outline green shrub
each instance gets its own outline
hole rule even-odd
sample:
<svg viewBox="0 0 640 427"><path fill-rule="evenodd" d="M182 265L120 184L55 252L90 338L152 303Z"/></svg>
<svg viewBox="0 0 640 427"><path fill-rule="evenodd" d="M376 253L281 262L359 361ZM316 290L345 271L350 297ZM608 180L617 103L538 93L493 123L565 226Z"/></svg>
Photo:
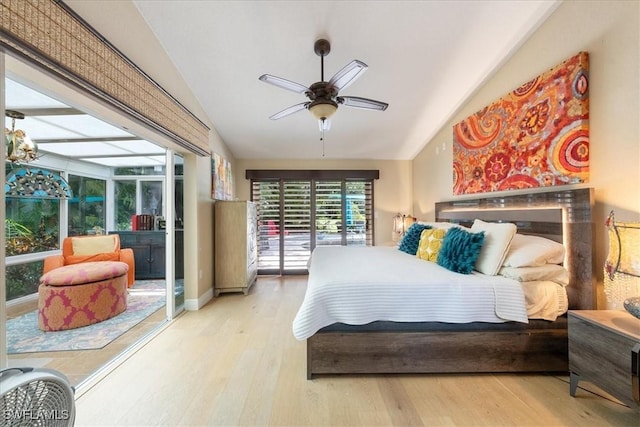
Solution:
<svg viewBox="0 0 640 427"><path fill-rule="evenodd" d="M11 219L5 219L6 256L20 255L57 249L59 247L57 236L46 233L43 222L35 233L25 226ZM7 301L37 292L40 277L42 273L43 261L37 261L33 262L8 266L5 273Z"/></svg>

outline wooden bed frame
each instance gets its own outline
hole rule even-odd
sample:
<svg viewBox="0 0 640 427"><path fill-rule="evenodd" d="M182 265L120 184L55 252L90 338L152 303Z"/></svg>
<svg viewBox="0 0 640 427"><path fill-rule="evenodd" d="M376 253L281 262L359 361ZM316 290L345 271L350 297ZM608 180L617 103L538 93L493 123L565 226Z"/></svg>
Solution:
<svg viewBox="0 0 640 427"><path fill-rule="evenodd" d="M502 324L479 323L467 324L450 324L436 323L410 324L383 322L362 328L345 325L332 325L319 331L307 340L307 379L323 374L437 373L504 372L568 372L567 315L554 322L535 320L526 325L514 322ZM567 249L565 267L569 270L570 283L567 289L570 309L595 309L595 286L593 272L593 231L592 212L594 201L592 189L581 189L470 199L436 203L436 221L456 222L468 226L476 217L485 221L513 222L518 226L518 233L540 235L563 243Z"/></svg>

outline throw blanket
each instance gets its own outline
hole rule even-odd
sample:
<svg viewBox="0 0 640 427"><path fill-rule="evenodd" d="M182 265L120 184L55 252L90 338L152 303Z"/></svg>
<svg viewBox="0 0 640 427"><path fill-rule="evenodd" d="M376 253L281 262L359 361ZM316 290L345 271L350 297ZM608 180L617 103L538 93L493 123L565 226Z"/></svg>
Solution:
<svg viewBox="0 0 640 427"><path fill-rule="evenodd" d="M422 260L391 247L361 247L327 246L315 248L310 261L308 287L302 304L293 322L293 334L299 340L307 339L320 329L334 323L360 325L381 320L401 322L424 322L431 321L453 323L486 322L498 323L509 321L528 323L524 294L519 282L500 276L488 276L475 272L469 275L454 273L432 262Z"/></svg>

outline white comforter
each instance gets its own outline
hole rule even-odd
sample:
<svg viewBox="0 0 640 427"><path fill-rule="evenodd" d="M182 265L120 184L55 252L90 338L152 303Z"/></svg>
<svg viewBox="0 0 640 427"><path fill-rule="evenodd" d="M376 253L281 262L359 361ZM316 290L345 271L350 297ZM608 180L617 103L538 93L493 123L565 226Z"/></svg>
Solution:
<svg viewBox="0 0 640 427"><path fill-rule="evenodd" d="M391 247L360 247L329 246L315 248L309 264L309 279L306 294L293 323L293 334L299 340L305 340L323 327L337 322L355 325L360 325L381 320L401 322L418 322L429 321L455 323L484 322L499 323L509 321L528 323L525 299L522 288L517 281L500 276L487 276L475 272L469 275L454 273L434 263L422 260Z"/></svg>

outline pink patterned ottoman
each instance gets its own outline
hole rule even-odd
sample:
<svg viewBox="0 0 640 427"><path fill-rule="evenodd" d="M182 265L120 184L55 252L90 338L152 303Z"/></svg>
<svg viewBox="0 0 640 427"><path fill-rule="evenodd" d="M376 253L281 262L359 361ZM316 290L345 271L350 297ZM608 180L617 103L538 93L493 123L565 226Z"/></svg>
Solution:
<svg viewBox="0 0 640 427"><path fill-rule="evenodd" d="M38 309L38 318L39 328L44 331L56 331L76 328L100 322L121 313L126 310L127 302L127 279L128 265L122 262L112 261L102 261L100 262L88 262L64 266L50 271L40 278Z"/></svg>

